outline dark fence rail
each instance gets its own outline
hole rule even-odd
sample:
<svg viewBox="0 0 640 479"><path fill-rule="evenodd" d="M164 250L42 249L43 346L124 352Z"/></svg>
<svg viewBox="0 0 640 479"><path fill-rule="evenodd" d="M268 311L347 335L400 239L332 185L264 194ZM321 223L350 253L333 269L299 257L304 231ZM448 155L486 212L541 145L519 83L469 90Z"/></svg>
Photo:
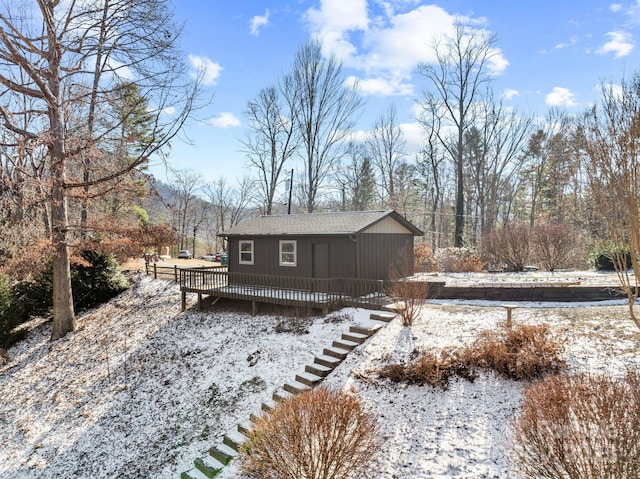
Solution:
<svg viewBox="0 0 640 479"><path fill-rule="evenodd" d="M176 282L178 282L180 278L180 271L185 270L177 265L165 266L160 266L156 264L145 263L145 272L147 276L153 275L154 279L171 279ZM210 270L221 269L226 271L227 267L225 266L201 266L203 267L196 268L190 267L189 270Z"/></svg>
<svg viewBox="0 0 640 479"><path fill-rule="evenodd" d="M179 269L181 291L212 295L220 297L270 303L301 306L326 310L334 306L356 306L378 308L384 305L386 285L384 281L346 278L332 278L326 279L291 277L229 272L215 268Z"/></svg>

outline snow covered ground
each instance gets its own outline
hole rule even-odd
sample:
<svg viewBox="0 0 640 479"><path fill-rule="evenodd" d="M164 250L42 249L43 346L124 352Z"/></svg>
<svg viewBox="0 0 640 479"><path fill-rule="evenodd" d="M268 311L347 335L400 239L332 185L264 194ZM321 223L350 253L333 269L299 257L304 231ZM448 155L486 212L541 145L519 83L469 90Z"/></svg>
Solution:
<svg viewBox="0 0 640 479"><path fill-rule="evenodd" d="M283 312L251 317L244 309L216 306L202 313L192 310L181 314L179 288L173 283L140 277L129 290L110 303L81 316L78 330L56 343L49 343L50 323L34 321L28 339L9 350L11 362L0 369L0 478L109 478L142 477L175 478L238 422L243 422L282 384L288 381L346 329L368 315L369 311L346 309L324 318L310 318L297 333ZM503 380L491 374L482 375L473 383L454 380L448 390L361 381L352 372L362 373L376 366L408 359L413 350L430 350L471 343L482 330L494 328L506 315L498 303L431 301L410 330L395 320L355 351L325 381L335 388L355 388L366 406L378 417L387 442L383 453L375 459L373 478L513 478L508 459L509 427L518 409L523 384ZM621 302L595 306L571 303L569 307L523 303L512 313L515 321L531 324L548 323L566 347L565 356L572 369L621 374L628 365L640 366L640 334L627 317L626 307ZM221 478L241 479L236 464L225 469Z"/></svg>

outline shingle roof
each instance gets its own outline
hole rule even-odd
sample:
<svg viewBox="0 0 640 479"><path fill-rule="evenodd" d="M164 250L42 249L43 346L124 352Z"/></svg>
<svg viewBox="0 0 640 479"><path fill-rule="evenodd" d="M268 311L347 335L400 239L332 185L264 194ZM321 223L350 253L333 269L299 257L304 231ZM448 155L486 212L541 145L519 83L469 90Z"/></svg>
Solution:
<svg viewBox="0 0 640 479"><path fill-rule="evenodd" d="M219 234L218 236L262 236L307 235L344 235L357 233L390 216L407 228L415 235L423 235L421 231L396 212L392 210L379 210L375 211L339 212L302 214L261 216L247 221Z"/></svg>

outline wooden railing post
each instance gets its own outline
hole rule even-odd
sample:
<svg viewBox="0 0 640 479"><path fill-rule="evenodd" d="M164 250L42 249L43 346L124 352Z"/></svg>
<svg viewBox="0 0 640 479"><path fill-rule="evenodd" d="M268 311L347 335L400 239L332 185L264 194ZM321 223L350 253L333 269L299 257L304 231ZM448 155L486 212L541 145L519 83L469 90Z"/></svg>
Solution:
<svg viewBox="0 0 640 479"><path fill-rule="evenodd" d="M153 266L154 272L154 279L157 279L157 266L155 262L154 264L154 268Z"/></svg>
<svg viewBox="0 0 640 479"><path fill-rule="evenodd" d="M178 282L178 270L177 265L174 265L174 281L177 282Z"/></svg>

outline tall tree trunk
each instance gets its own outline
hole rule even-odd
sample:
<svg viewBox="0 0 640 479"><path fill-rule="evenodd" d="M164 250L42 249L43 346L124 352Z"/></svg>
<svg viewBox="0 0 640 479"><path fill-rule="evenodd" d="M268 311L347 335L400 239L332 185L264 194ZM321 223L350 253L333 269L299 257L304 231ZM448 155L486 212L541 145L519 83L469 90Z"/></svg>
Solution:
<svg viewBox="0 0 640 479"><path fill-rule="evenodd" d="M51 210L52 222L53 264L53 327L51 341L64 337L68 332L75 330L76 324L71 285L70 257L67 239L68 230L67 211L67 202L65 186L66 173L65 166L64 123L62 117L62 104L57 107L51 109L49 113L53 135L52 143L49 148L52 164L52 181L51 192L52 206Z"/></svg>

